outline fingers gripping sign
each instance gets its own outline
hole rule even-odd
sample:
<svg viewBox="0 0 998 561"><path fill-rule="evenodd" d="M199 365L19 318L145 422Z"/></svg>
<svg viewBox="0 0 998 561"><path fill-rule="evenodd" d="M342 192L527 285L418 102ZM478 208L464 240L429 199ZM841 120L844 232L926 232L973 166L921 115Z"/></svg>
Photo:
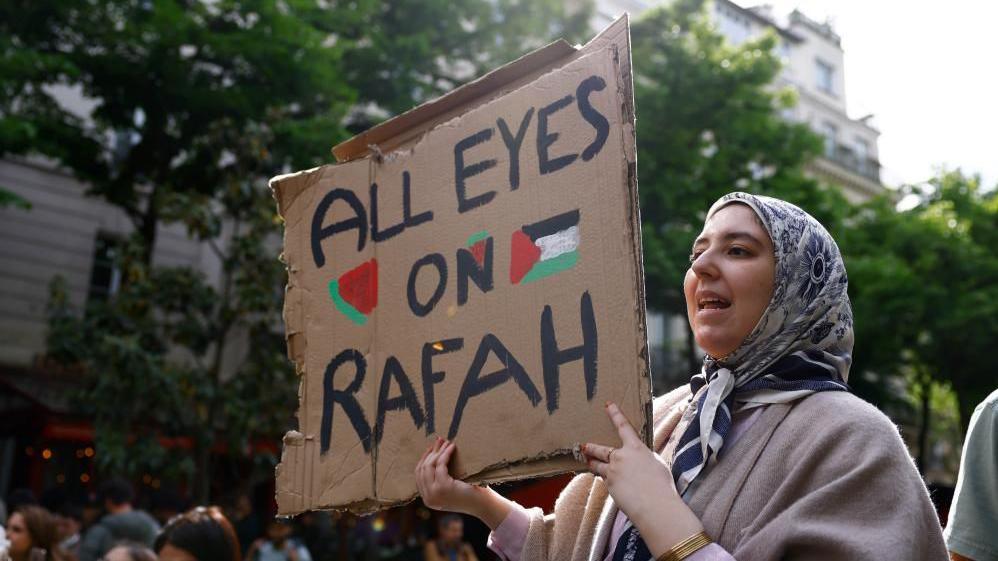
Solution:
<svg viewBox="0 0 998 561"><path fill-rule="evenodd" d="M608 403L606 409L608 417L617 429L622 445L618 448L588 442L582 446L590 471L603 478L615 503L643 531L642 525L655 526L654 520L675 519L675 512L683 511L684 518L692 516L691 522L694 526L700 524L681 500L677 492L670 471L662 458L646 446L632 425L615 403Z"/></svg>
<svg viewBox="0 0 998 561"><path fill-rule="evenodd" d="M488 488L471 485L463 481L453 478L449 471L448 465L456 449L456 443L437 437L422 455L415 468L416 485L425 505L430 508L470 514L479 518L493 529L505 518L511 508L509 501Z"/></svg>

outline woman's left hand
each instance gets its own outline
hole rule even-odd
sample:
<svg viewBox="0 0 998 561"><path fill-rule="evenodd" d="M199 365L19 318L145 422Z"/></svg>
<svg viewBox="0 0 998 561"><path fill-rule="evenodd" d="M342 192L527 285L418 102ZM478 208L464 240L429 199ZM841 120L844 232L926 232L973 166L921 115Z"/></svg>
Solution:
<svg viewBox="0 0 998 561"><path fill-rule="evenodd" d="M658 556L689 536L704 529L699 520L679 496L669 468L661 457L646 446L628 420L616 405L608 402L606 409L608 416L616 427L622 443L620 449L592 443L582 444L582 450L590 470L604 479L616 505L634 522L652 553Z"/></svg>

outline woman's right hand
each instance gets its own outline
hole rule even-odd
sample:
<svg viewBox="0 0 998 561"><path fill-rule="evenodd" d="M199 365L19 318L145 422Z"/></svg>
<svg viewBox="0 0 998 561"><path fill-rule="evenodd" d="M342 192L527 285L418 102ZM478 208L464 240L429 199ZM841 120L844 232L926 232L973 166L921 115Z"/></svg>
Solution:
<svg viewBox="0 0 998 561"><path fill-rule="evenodd" d="M429 508L469 514L480 519L493 529L499 525L512 508L510 501L486 487L475 486L453 478L450 474L447 466L456 447L455 443L437 437L433 444L426 450L416 465L415 474L418 491L425 505Z"/></svg>

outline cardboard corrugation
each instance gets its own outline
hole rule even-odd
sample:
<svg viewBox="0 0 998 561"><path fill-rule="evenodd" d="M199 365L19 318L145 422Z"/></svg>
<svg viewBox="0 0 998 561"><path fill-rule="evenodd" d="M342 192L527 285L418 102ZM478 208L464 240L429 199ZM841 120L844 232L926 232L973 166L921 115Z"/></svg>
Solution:
<svg viewBox="0 0 998 561"><path fill-rule="evenodd" d="M599 176L595 184L620 188L627 207L621 227L603 223L597 230L626 232L631 265L614 274L629 280L631 295L613 293L606 278L593 278L594 288L607 300L601 305L627 313L614 312L615 322L630 314L635 337L616 342L633 348L634 380L621 373L619 398L640 408L626 407L644 441L651 443L651 401L636 170L633 97L631 82L629 34L625 15L580 50L555 42L428 104L408 112L342 144L333 150L343 163L276 177L271 182L280 215L286 219L284 258L289 274L284 309L288 354L301 378L299 430L285 435L282 460L276 471L279 514L290 515L313 509L343 509L365 513L413 499L415 489L408 487L415 458L401 449L412 438L421 438L417 429L390 436L383 445L374 445L368 457L358 455L357 445L328 457L320 455L316 424L315 397L308 392L321 386L321 372L310 372L310 332L321 328L322 336L316 343L323 351L332 344L345 346L347 332L337 330L330 340L329 321L315 305L323 301L315 278L309 281L302 268L311 250L303 221L320 196L319 185L350 184L344 177L364 177L368 184L398 185L398 171L410 165L415 178L434 172L417 164L441 149L429 141L433 132L438 143L449 135L446 131L464 126L465 115L486 115L503 107L503 100L545 76L564 71L570 63L576 71L609 59L616 82L608 84L622 101L615 119L621 130L616 151L627 157L622 166L589 168ZM460 451L451 466L457 476L474 483L489 483L575 471L583 467L574 460L571 441L523 456L499 454L490 462L482 462L482 450L473 452L474 469L468 469ZM378 401L374 388L385 352L377 347L381 322L397 320L378 310L364 332L349 336L369 364L363 404L372 415ZM590 255L601 247L605 259L616 260L621 254L616 241L593 236L594 223L587 222L583 241ZM408 256L397 247L384 248L372 242L356 259L374 259L387 267ZM438 313L423 319L420 330L446 337L448 320ZM390 445L388 470L379 481L379 456L384 446ZM494 207L476 210L477 220L487 223L500 212ZM591 415L580 409L561 413L565 415ZM497 231L496 243L505 243L505 231ZM523 205L540 195L521 195ZM467 323L469 316L459 314L452 320ZM577 380L562 381L565 388L575 387ZM527 216L537 216L537 210L525 206ZM495 260L500 261L505 250L497 247ZM496 310L501 309L495 301L483 308ZM475 342L469 340L465 353L471 353ZM566 337L573 342L578 335L570 331ZM589 216L589 220L608 214L602 212ZM609 373L616 365L600 366ZM470 452L468 439L461 449ZM342 417L338 435L344 432ZM416 246L417 255L427 250Z"/></svg>

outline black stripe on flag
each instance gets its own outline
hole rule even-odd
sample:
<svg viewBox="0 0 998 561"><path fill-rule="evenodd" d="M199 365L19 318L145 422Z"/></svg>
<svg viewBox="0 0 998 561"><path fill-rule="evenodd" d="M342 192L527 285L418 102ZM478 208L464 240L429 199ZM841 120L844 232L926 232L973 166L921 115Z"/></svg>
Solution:
<svg viewBox="0 0 998 561"><path fill-rule="evenodd" d="M530 237L534 242L538 239L567 229L578 224L580 217L580 211L577 209L541 221L533 224L523 226L522 231Z"/></svg>

